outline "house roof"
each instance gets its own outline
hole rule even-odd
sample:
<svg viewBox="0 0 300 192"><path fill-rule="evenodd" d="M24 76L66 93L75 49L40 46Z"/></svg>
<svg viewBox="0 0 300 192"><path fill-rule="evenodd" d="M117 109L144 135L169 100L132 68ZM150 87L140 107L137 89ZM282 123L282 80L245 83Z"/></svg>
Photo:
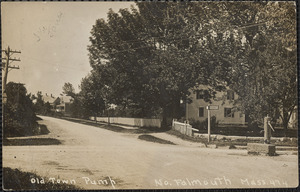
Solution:
<svg viewBox="0 0 300 192"><path fill-rule="evenodd" d="M51 95L52 96L48 95L43 95L42 98L45 103L50 102L48 103L52 104L56 101L57 97L55 97Z"/></svg>
<svg viewBox="0 0 300 192"><path fill-rule="evenodd" d="M70 96L60 96L59 99L60 97L60 102L63 103L69 103L73 102L73 98Z"/></svg>

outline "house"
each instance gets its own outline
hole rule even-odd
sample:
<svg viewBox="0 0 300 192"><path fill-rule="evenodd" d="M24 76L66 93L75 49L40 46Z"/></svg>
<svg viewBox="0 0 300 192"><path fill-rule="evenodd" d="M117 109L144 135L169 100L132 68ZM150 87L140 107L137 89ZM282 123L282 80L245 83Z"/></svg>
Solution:
<svg viewBox="0 0 300 192"><path fill-rule="evenodd" d="M67 116L71 115L71 105L73 102L73 98L71 96L67 96L66 95L58 97L59 99L59 103L56 107L56 112L60 112Z"/></svg>
<svg viewBox="0 0 300 192"><path fill-rule="evenodd" d="M59 103L60 102L58 97L54 97L51 93L49 96L46 92L46 94L42 96L42 101L43 99L44 103L49 103L51 107L51 111L55 111L56 107Z"/></svg>
<svg viewBox="0 0 300 192"><path fill-rule="evenodd" d="M211 99L211 103L204 101L204 93L205 87L200 87L199 89L191 93L192 103L186 105L186 119L192 119L197 120L201 122L205 121L208 117L208 111L206 107L209 105L218 106L218 110L210 110L210 115L211 117L215 116L219 126L226 125L236 125L240 126L247 125L249 120L247 115L242 112L238 110L237 105L234 105L234 100L238 99L238 95L233 91L229 89L224 92L217 92L215 98ZM289 122L289 128L293 128L298 129L298 108L296 107L291 115ZM282 124L282 120L279 118L277 122L278 124Z"/></svg>
<svg viewBox="0 0 300 192"><path fill-rule="evenodd" d="M232 90L228 90L224 92L217 92L215 98L211 99L211 103L206 102L204 99L204 93L205 87L201 87L201 90L197 90L191 93L192 103L186 104L186 119L192 119L197 120L201 122L206 120L208 117L208 113L207 106L210 105L217 106L218 110L210 110L210 115L211 117L215 116L217 121L219 125L247 125L247 118L245 114L238 110L234 105L234 100L238 98L238 95L233 92Z"/></svg>

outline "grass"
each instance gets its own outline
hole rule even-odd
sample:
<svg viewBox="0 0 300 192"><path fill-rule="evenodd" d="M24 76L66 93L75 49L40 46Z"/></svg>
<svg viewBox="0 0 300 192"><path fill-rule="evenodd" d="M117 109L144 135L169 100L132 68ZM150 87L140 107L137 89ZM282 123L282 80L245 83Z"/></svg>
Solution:
<svg viewBox="0 0 300 192"><path fill-rule="evenodd" d="M223 139L213 140L208 143L207 138L196 137L192 137L182 134L179 132L175 130L170 130L165 133L167 133L187 141L202 143L207 144L214 144L218 146L228 146L232 149L235 145L246 146L248 142L255 143L263 143L263 140L261 139L252 140L242 139L230 140L232 139ZM271 143L276 145L277 146L291 146L295 147L298 146L298 140L296 139L291 140L276 141L272 140Z"/></svg>
<svg viewBox="0 0 300 192"><path fill-rule="evenodd" d="M210 144L216 144L218 146L224 146L241 145L247 145L247 142L237 140L237 141L219 140L212 141L208 143L207 138L195 137L193 137L182 134L179 132L175 130L170 130L166 132L171 135L172 135L184 140L199 143L204 143L205 145Z"/></svg>
<svg viewBox="0 0 300 192"><path fill-rule="evenodd" d="M22 146L49 145L58 145L62 143L58 140L53 138L23 138L17 139L19 138L14 138L4 137L3 140L3 145L8 146ZM47 135L46 134L50 133L46 125L42 124L38 124L35 132L28 135L15 135L15 137L26 136ZM37 117L40 119L42 118Z"/></svg>
<svg viewBox="0 0 300 192"><path fill-rule="evenodd" d="M59 140L51 138L29 138L27 139L4 139L3 141L3 145L8 146L31 146L36 145L34 146L43 145L58 145L62 143Z"/></svg>
<svg viewBox="0 0 300 192"><path fill-rule="evenodd" d="M162 139L156 137L151 135L140 135L138 138L141 140L143 140L151 142L163 144L166 144L177 145L172 142Z"/></svg>
<svg viewBox="0 0 300 192"><path fill-rule="evenodd" d="M42 124L40 124L36 123L30 127L24 127L16 125L10 126L5 126L3 130L3 136L6 137L22 137L40 135L45 135L51 132L48 130L46 125Z"/></svg>
<svg viewBox="0 0 300 192"><path fill-rule="evenodd" d="M6 190L57 190L77 190L81 189L73 185L60 183L60 184L50 182L48 178L44 178L45 184L39 184L30 182L32 178L43 178L33 173L27 172L23 172L17 169L13 169L4 167L2 172L3 176L3 188Z"/></svg>
<svg viewBox="0 0 300 192"><path fill-rule="evenodd" d="M264 133L263 128L259 128L241 127L235 127L231 125L226 126L224 125L225 126L213 127L212 126L211 133L212 134L224 135L231 136L239 136L258 137L263 137L264 135ZM297 133L297 129L287 129L286 134L287 137L293 138L297 138L298 134ZM276 128L275 128L275 132L272 132L272 136L275 137L284 137L284 129ZM207 129L199 129L198 133L205 134L207 133Z"/></svg>

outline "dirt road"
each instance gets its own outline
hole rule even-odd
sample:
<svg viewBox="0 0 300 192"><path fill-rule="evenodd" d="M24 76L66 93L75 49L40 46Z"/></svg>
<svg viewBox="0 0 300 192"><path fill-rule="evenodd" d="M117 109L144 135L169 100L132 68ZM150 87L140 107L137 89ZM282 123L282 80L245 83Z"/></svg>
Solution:
<svg viewBox="0 0 300 192"><path fill-rule="evenodd" d="M39 123L46 124L51 133L40 137L55 138L61 141L62 145L34 146L3 146L3 167L18 168L23 171L34 172L42 178L33 178L31 182L41 181L44 177L50 178L52 182L68 182L86 189L145 189L174 188L221 188L294 187L298 186L298 164L297 155L282 155L274 157L262 156L248 156L244 150L233 150L201 148L196 146L160 144L139 140L137 134L125 134L54 118L42 116L43 120Z"/></svg>

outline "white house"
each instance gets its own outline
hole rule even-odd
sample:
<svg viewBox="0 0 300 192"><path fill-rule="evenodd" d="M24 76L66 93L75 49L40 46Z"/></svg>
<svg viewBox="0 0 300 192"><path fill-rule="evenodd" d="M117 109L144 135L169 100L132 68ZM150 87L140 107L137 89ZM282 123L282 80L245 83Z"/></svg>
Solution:
<svg viewBox="0 0 300 192"><path fill-rule="evenodd" d="M201 121L205 121L208 117L208 111L206 107L209 105L218 106L218 110L210 110L210 115L216 117L216 121L221 125L221 124L240 125L246 125L247 123L246 116L234 106L233 101L238 98L238 95L233 92L232 90L228 90L225 92L217 92L215 99L211 99L211 104L205 101L204 100L204 92L200 90L191 93L191 95L192 103L186 105L186 118L188 119L192 119ZM201 87L201 89L205 90L205 87Z"/></svg>
<svg viewBox="0 0 300 192"><path fill-rule="evenodd" d="M248 118L245 114L238 110L233 101L237 99L238 95L234 93L235 92L229 89L224 92L217 92L215 99L211 99L212 103L209 103L203 100L204 96L203 91L199 90L191 93L192 103L186 105L186 119L192 119L201 121L205 121L208 117L208 111L206 107L209 105L218 106L218 110L210 110L210 117L215 116L217 121L219 125L248 125ZM289 128L298 128L298 108L296 107L293 112L289 121ZM281 119L278 119L277 123L282 123ZM199 89L205 90L205 87L200 87Z"/></svg>

